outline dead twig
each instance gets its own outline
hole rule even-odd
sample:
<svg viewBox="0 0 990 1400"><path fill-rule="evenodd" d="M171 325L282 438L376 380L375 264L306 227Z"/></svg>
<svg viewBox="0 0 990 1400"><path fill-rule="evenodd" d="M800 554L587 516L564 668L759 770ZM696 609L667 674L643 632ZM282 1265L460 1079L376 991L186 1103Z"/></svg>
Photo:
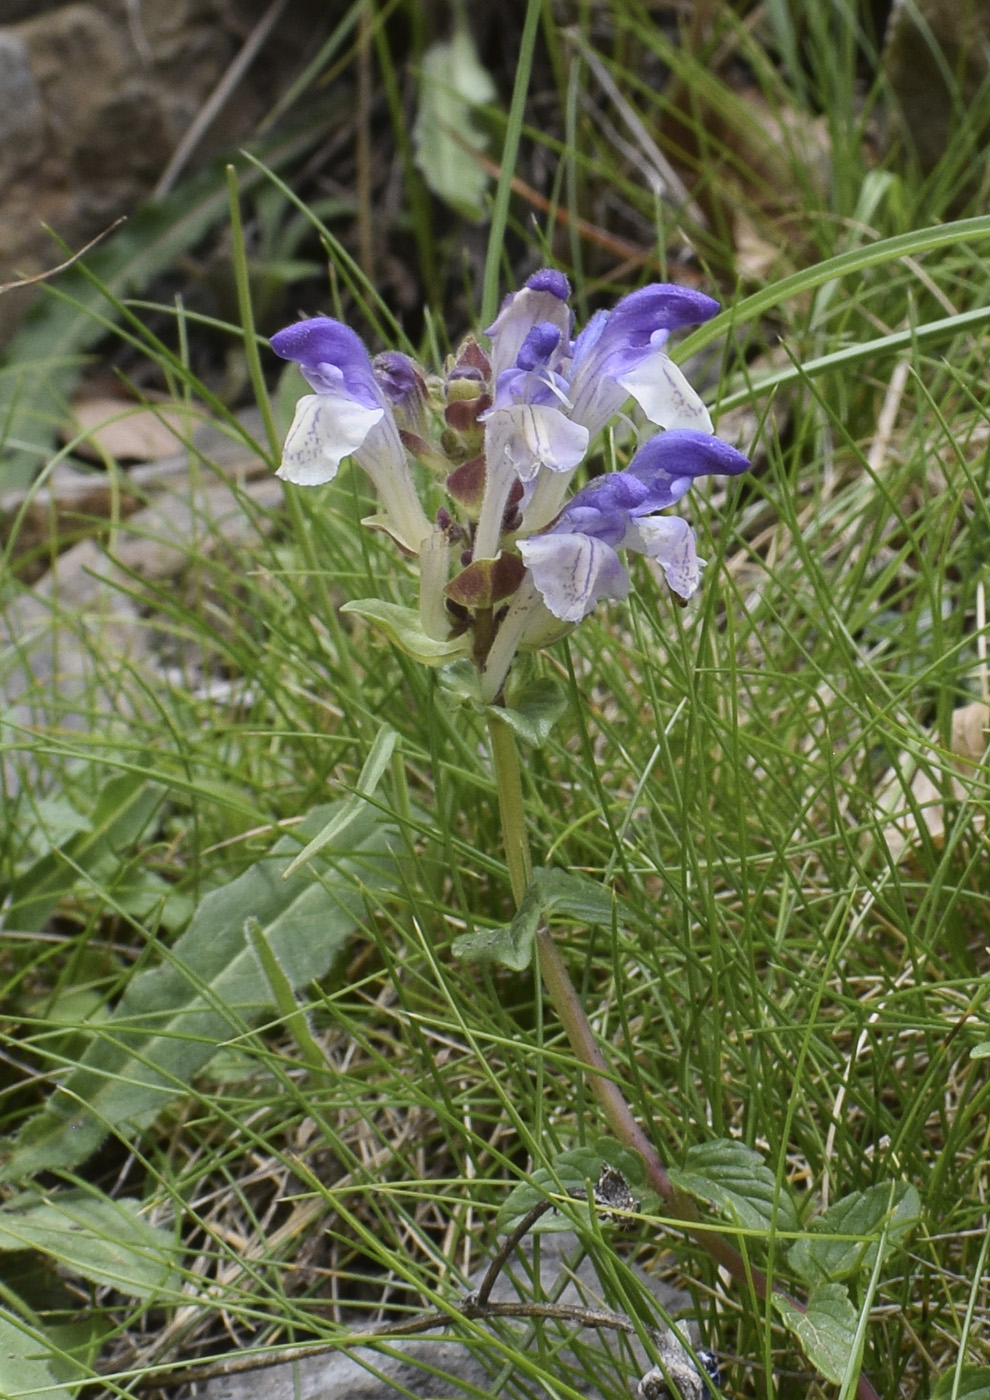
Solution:
<svg viewBox="0 0 990 1400"><path fill-rule="evenodd" d="M24 287L44 281L68 269L89 252L92 248L120 226L125 220L127 216L121 216L64 262L50 269L32 276L11 281L0 285L0 294L15 289Z"/></svg>

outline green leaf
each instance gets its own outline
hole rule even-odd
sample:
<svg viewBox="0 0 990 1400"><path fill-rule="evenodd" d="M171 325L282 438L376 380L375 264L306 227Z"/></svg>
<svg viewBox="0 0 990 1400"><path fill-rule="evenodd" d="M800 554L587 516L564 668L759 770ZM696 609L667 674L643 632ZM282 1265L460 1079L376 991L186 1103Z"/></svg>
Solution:
<svg viewBox="0 0 990 1400"><path fill-rule="evenodd" d="M647 1184L644 1162L639 1154L611 1138L600 1137L593 1146L568 1150L553 1158L551 1168L536 1168L530 1180L518 1183L503 1203L498 1213L496 1227L499 1233L509 1234L532 1209L548 1199L562 1193L574 1196L576 1210L587 1204L587 1184L596 1185L606 1164L622 1174L631 1192L641 1205L656 1202L656 1194ZM555 1209L542 1216L532 1228L533 1232L558 1232L573 1228L573 1216Z"/></svg>
<svg viewBox="0 0 990 1400"><path fill-rule="evenodd" d="M931 1400L971 1400L990 1400L990 1367L964 1366L957 1370L953 1369L939 1378L931 1394Z"/></svg>
<svg viewBox="0 0 990 1400"><path fill-rule="evenodd" d="M546 742L556 724L567 711L569 703L567 693L555 678L546 677L531 682L512 697L511 704L504 707L489 707L490 712L495 714L515 732L518 737L538 748Z"/></svg>
<svg viewBox="0 0 990 1400"><path fill-rule="evenodd" d="M495 963L518 972L525 970L532 961L534 943L541 916L541 905L535 888L531 886L524 897L510 925L477 931L457 937L450 946L453 956L461 960L484 964Z"/></svg>
<svg viewBox="0 0 990 1400"><path fill-rule="evenodd" d="M488 139L472 119L472 108L493 101L497 93L492 79L481 64L468 29L460 25L451 40L433 44L424 55L421 77L419 107L412 135L417 146L416 161L431 191L468 219L480 220L484 212L484 195L489 178L481 162L472 155L472 149L482 154L488 147Z"/></svg>
<svg viewBox="0 0 990 1400"><path fill-rule="evenodd" d="M429 666L442 666L457 658L466 657L470 654L470 642L467 635L454 639L440 641L429 636L423 628L417 610L375 598L351 601L341 607L341 612L358 615L375 624L394 645L420 663Z"/></svg>
<svg viewBox="0 0 990 1400"><path fill-rule="evenodd" d="M784 1187L778 1193L774 1174L756 1151L735 1140L717 1139L689 1149L684 1167L669 1170L670 1179L678 1189L721 1210L738 1224L751 1229L792 1231L798 1228L797 1215L792 1200Z"/></svg>
<svg viewBox="0 0 990 1400"><path fill-rule="evenodd" d="M567 1151L553 1159L553 1169L539 1168L532 1173L531 1179L517 1184L503 1203L497 1215L496 1228L499 1234L509 1234L532 1209L553 1197L576 1192L575 1208L580 1211L583 1203L587 1215L586 1195L588 1182L594 1184L600 1175L603 1157L598 1148L581 1148ZM573 1217L554 1209L541 1216L532 1228L534 1233L573 1230Z"/></svg>
<svg viewBox="0 0 990 1400"><path fill-rule="evenodd" d="M159 965L134 977L113 1014L92 1028L92 1044L40 1113L27 1124L0 1164L0 1180L23 1179L37 1171L80 1163L95 1150L112 1129L127 1135L148 1126L169 1102L188 1092L190 1083L227 1039L238 1036L272 1007L273 992L246 938L246 920L255 918L291 986L297 989L324 975L364 915L366 887L378 893L394 888L396 833L383 817L367 804L342 841L325 847L307 870L286 881L281 877L300 843L323 829L344 804L314 809L296 835L280 838L270 855L223 888L204 897L188 929Z"/></svg>
<svg viewBox="0 0 990 1400"><path fill-rule="evenodd" d="M72 891L80 880L79 870L94 873L99 867L102 883L110 883L158 811L164 795L164 789L137 773L125 772L111 777L101 790L85 830L76 830L63 844L34 863L13 882L10 891L10 909L16 912L17 927L31 932L42 929L58 902Z"/></svg>
<svg viewBox="0 0 990 1400"><path fill-rule="evenodd" d="M282 879L288 878L330 843L341 844L352 825L359 820L367 798L374 794L388 766L398 738L397 732L384 725L376 737L358 780L356 793L342 803L342 807L321 830L288 865Z"/></svg>
<svg viewBox="0 0 990 1400"><path fill-rule="evenodd" d="M139 1201L124 1198L113 1200L76 1190L55 1193L44 1198L28 1195L12 1199L0 1209L0 1251L34 1249L52 1257L58 1264L100 1285L109 1286L129 1297L148 1298L178 1285L178 1277L174 1272L175 1244L171 1233L151 1225L142 1217Z"/></svg>
<svg viewBox="0 0 990 1400"><path fill-rule="evenodd" d="M45 1400L72 1400L72 1391L58 1384L52 1369L41 1357L45 1349L44 1341L33 1331L20 1324L13 1314L0 1307L0 1394L7 1400L29 1400L29 1396Z"/></svg>
<svg viewBox="0 0 990 1400"><path fill-rule="evenodd" d="M71 837L85 830L89 824L88 816L76 808L65 794L55 797L33 796L30 813L23 814L19 821L29 823L25 836L25 844L40 858L65 844Z"/></svg>
<svg viewBox="0 0 990 1400"><path fill-rule="evenodd" d="M873 1270L882 1244L884 1260L920 1218L920 1198L916 1189L908 1183L882 1183L837 1201L810 1225L810 1234L795 1242L788 1252L789 1263L796 1273L812 1286L828 1281L848 1279Z"/></svg>
<svg viewBox="0 0 990 1400"><path fill-rule="evenodd" d="M523 971L531 963L536 935L541 923L556 912L585 924L611 924L613 901L611 892L586 875L549 868L537 868L533 879L510 925L475 932L458 937L452 944L452 954L459 959L484 963L497 963L516 971Z"/></svg>
<svg viewBox="0 0 990 1400"><path fill-rule="evenodd" d="M855 1349L858 1318L844 1285L837 1283L827 1283L814 1290L808 1298L807 1310L804 1314L789 1300L778 1294L772 1294L772 1302L788 1330L797 1338L805 1354L820 1373L836 1385L843 1382L848 1361Z"/></svg>
<svg viewBox="0 0 990 1400"><path fill-rule="evenodd" d="M534 873L534 884L539 894L542 907L547 916L557 913L587 924L612 924L614 898L611 891L590 876L553 867L539 867Z"/></svg>

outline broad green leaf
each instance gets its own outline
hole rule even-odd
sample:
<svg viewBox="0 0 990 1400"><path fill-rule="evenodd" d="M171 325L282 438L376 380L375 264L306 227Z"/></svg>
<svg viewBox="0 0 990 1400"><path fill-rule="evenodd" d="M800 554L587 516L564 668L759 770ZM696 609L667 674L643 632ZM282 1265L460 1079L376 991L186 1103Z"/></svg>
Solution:
<svg viewBox="0 0 990 1400"><path fill-rule="evenodd" d="M751 1229L766 1230L772 1227L784 1231L795 1231L798 1225L795 1207L785 1188L778 1193L774 1174L756 1151L735 1140L717 1139L689 1149L684 1167L669 1170L670 1179L678 1189L693 1197L703 1200L721 1210L738 1224Z"/></svg>
<svg viewBox="0 0 990 1400"><path fill-rule="evenodd" d="M773 1304L787 1328L798 1340L805 1354L820 1373L835 1384L841 1384L845 1377L846 1367L855 1346L858 1318L844 1285L836 1283L827 1283L814 1290L808 1298L807 1310L804 1314L789 1300L778 1294L771 1295Z"/></svg>
<svg viewBox="0 0 990 1400"><path fill-rule="evenodd" d="M523 971L531 962L536 935L542 921L557 913L586 924L609 924L612 917L612 896L609 890L586 876L551 868L539 868L534 873L534 879L509 925L459 936L452 944L452 953L459 959L484 963L497 963L516 971Z"/></svg>
<svg viewBox="0 0 990 1400"><path fill-rule="evenodd" d="M459 26L451 40L434 43L424 55L420 84L419 107L413 131L417 162L431 191L467 218L479 220L484 214L484 195L489 176L471 150L483 153L489 144L486 135L473 121L472 108L492 101L496 95L495 83L480 62L472 38L465 27Z"/></svg>
<svg viewBox="0 0 990 1400"><path fill-rule="evenodd" d="M810 1225L810 1233L796 1242L788 1252L789 1263L796 1273L812 1286L831 1280L843 1280L873 1269L882 1242L884 1258L901 1242L920 1216L920 1200L917 1190L907 1183L882 1183L837 1201Z"/></svg>
<svg viewBox="0 0 990 1400"><path fill-rule="evenodd" d="M552 867L540 867L534 873L534 884L540 896L542 907L548 916L555 913L589 924L610 924L613 916L613 896L610 890L588 875Z"/></svg>
<svg viewBox="0 0 990 1400"><path fill-rule="evenodd" d="M429 666L442 666L455 659L468 656L470 652L470 642L467 636L441 642L429 636L422 627L417 610L374 598L347 602L340 612L356 614L375 624L394 645L420 663Z"/></svg>
<svg viewBox="0 0 990 1400"><path fill-rule="evenodd" d="M138 773L124 772L110 778L103 787L85 829L72 833L60 848L49 852L18 877L11 886L9 905L20 929L35 931L43 927L57 903L77 886L80 870L99 875L102 883L112 883L114 870L119 869L157 812L164 795L164 789Z"/></svg>
<svg viewBox="0 0 990 1400"><path fill-rule="evenodd" d="M133 978L114 1013L92 1029L92 1041L76 1068L55 1090L45 1108L25 1126L0 1165L0 1179L18 1180L44 1169L76 1165L92 1153L112 1129L129 1134L149 1125L168 1103L189 1091L190 1084L225 1041L237 1036L272 1007L272 991L246 938L246 920L256 918L290 985L297 989L325 974L364 914L366 888L380 894L394 887L395 830L367 803L342 844L325 847L305 871L283 881L284 870L302 842L321 831L343 804L314 809L296 835L281 837L270 854L225 887L205 896L186 932L164 956L162 964Z"/></svg>
<svg viewBox="0 0 990 1400"><path fill-rule="evenodd" d="M587 1187L598 1183L603 1167L607 1165L620 1172L632 1194L641 1206L656 1201L656 1194L646 1185L644 1164L640 1155L613 1139L602 1137L593 1146L565 1151L553 1159L552 1169L540 1168L533 1172L532 1179L518 1184L509 1194L498 1213L497 1228L500 1233L509 1234L531 1210L548 1199L563 1192L574 1197L577 1209L587 1201ZM556 1232L573 1228L573 1217L553 1209L540 1218L532 1228L534 1232Z"/></svg>
<svg viewBox="0 0 990 1400"><path fill-rule="evenodd" d="M596 1183L601 1171L603 1153L590 1147L566 1151L553 1160L553 1171L541 1167L533 1171L531 1180L518 1183L503 1203L497 1215L496 1228L500 1234L509 1234L532 1209L557 1195L575 1193L575 1207L580 1210L583 1201L586 1209L587 1185ZM554 1209L546 1212L532 1228L534 1233L567 1231L573 1228L573 1217Z"/></svg>
<svg viewBox="0 0 990 1400"><path fill-rule="evenodd" d="M262 925L251 915L245 922L245 937L254 954L271 993L272 1001L281 1018L286 1029L292 1036L305 1062L311 1068L322 1074L327 1068L326 1057L312 1034L305 1011L298 1003L295 992L268 943Z"/></svg>
<svg viewBox="0 0 990 1400"><path fill-rule="evenodd" d="M931 1393L931 1400L973 1400L990 1400L990 1367L964 1366L957 1371L953 1369L940 1377Z"/></svg>
<svg viewBox="0 0 990 1400"><path fill-rule="evenodd" d="M126 1198L114 1200L73 1190L53 1193L48 1196L27 1195L9 1200L0 1211L0 1251L34 1249L49 1255L60 1265L100 1285L109 1286L128 1297L149 1298L178 1285L174 1272L175 1244L171 1233L151 1225L140 1215L140 1202Z"/></svg>
<svg viewBox="0 0 990 1400"><path fill-rule="evenodd" d="M89 824L88 816L71 803L68 797L63 794L56 797L32 797L31 812L25 816L31 827L25 834L26 843L36 856L41 858L60 847L73 836L85 830Z"/></svg>
<svg viewBox="0 0 990 1400"><path fill-rule="evenodd" d="M533 681L512 697L511 704L501 707L490 707L491 712L495 714L521 738L535 747L542 747L549 737L555 725L566 712L568 707L568 697L562 686L555 679L548 677Z"/></svg>
<svg viewBox="0 0 990 1400"><path fill-rule="evenodd" d="M520 973L531 964L536 934L541 920L541 907L536 893L531 886L510 924L491 929L484 929L456 937L451 946L452 955L461 960L484 964L494 963Z"/></svg>
<svg viewBox="0 0 990 1400"><path fill-rule="evenodd" d="M7 1400L29 1400L29 1396L45 1400L72 1400L72 1391L58 1384L55 1374L43 1357L46 1347L36 1334L20 1324L13 1314L0 1307L0 1394Z"/></svg>
<svg viewBox="0 0 990 1400"><path fill-rule="evenodd" d="M376 737L358 780L355 794L344 801L341 809L289 864L282 876L286 879L327 845L341 842L349 829L360 817L366 798L374 794L389 764L398 736L389 726L383 726Z"/></svg>

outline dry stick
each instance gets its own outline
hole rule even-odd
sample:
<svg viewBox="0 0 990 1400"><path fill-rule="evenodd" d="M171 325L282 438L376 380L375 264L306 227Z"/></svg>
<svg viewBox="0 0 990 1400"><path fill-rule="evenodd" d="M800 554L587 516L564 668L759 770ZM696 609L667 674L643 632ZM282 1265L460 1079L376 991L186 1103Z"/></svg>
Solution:
<svg viewBox="0 0 990 1400"><path fill-rule="evenodd" d="M383 1325L367 1332L349 1334L332 1340L286 1348L268 1354L241 1356L203 1367L191 1363L183 1368L157 1373L150 1371L138 1378L139 1385L152 1384L158 1387L216 1379L299 1361L311 1356L373 1344L378 1341L415 1335L448 1325L454 1316L469 1321L482 1321L492 1318L550 1319L577 1323L588 1328L614 1330L635 1336L637 1328L628 1317L605 1309L587 1307L583 1305L524 1301L490 1302L491 1290L513 1252L541 1217L554 1207L552 1200L542 1200L521 1218L490 1261L479 1287L449 1310L430 1309L398 1322Z"/></svg>
<svg viewBox="0 0 990 1400"><path fill-rule="evenodd" d="M635 1335L637 1326L627 1317L610 1311L569 1304L517 1301L480 1303L475 1297L469 1297L447 1310L433 1309L395 1323L386 1324L367 1332L351 1332L332 1340L284 1348L270 1353L237 1356L223 1362L200 1366L193 1362L182 1368L158 1373L150 1371L136 1379L139 1386L161 1388L223 1378L303 1361L308 1357L372 1346L379 1342L412 1336L447 1325L455 1318L471 1321L484 1321L492 1318L561 1320L600 1330L609 1330ZM101 1383L116 1378L108 1375L100 1378ZM120 1379L135 1379L121 1374Z"/></svg>
<svg viewBox="0 0 990 1400"><path fill-rule="evenodd" d="M539 928L536 937L539 967L550 1001L559 1016L573 1052L589 1071L588 1083L614 1136L641 1155L651 1185L666 1203L672 1215L721 1267L740 1283L749 1284L762 1301L771 1290L766 1276L717 1232L702 1228L696 1202L676 1190L654 1145L637 1122L609 1070L558 949L546 927ZM533 879L518 756L513 731L496 714L490 714L489 731L509 875L515 903L519 906ZM881 1400L867 1378L860 1372L856 1392L859 1400ZM808 1309L774 1282L772 1292L803 1313Z"/></svg>
<svg viewBox="0 0 990 1400"><path fill-rule="evenodd" d="M98 243L111 233L125 221L126 216L121 216L64 262L55 267L31 276L0 284L0 294L15 289L26 287L46 280L68 269L91 250Z"/></svg>

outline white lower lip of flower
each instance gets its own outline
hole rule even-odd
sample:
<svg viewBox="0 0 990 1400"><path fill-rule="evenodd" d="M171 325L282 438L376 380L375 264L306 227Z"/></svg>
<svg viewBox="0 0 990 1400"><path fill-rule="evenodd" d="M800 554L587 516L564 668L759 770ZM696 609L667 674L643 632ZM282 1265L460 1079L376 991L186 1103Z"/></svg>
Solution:
<svg viewBox="0 0 990 1400"><path fill-rule="evenodd" d="M685 428L708 432L713 432L713 425L706 406L679 368L666 354L658 353L651 356L635 369L618 377L617 382L635 399L651 422L665 428Z"/></svg>
<svg viewBox="0 0 990 1400"><path fill-rule="evenodd" d="M281 464L276 475L283 479L299 485L322 485L333 480L343 459L361 447L374 427L383 417L383 409L362 406L346 395L314 394L303 396L298 400L292 424L286 437Z"/></svg>
<svg viewBox="0 0 990 1400"><path fill-rule="evenodd" d="M677 596L683 599L691 599L700 584L702 561L698 558L694 531L683 518L675 516L659 516L636 521L626 544L654 560L662 568L668 585Z"/></svg>

